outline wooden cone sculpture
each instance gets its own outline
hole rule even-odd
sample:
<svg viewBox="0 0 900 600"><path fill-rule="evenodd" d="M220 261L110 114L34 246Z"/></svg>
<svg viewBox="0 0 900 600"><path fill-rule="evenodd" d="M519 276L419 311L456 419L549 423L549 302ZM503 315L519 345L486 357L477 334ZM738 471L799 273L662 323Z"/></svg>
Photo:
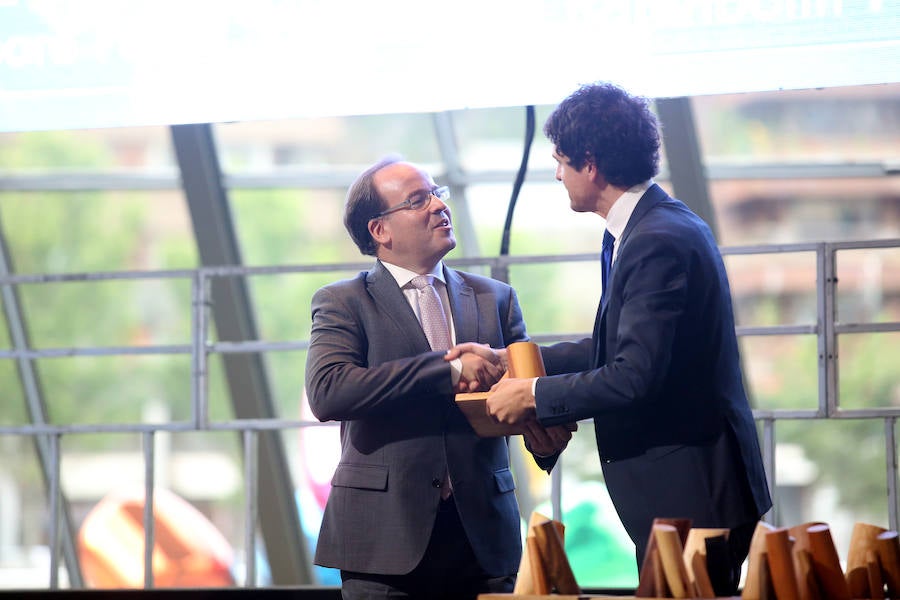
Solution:
<svg viewBox="0 0 900 600"><path fill-rule="evenodd" d="M658 574L662 572L659 554L655 550L657 543L651 527L644 559L641 565L638 586L635 593L635 597L653 597L657 598L666 596L669 594L660 594L659 591L669 588L664 580L659 582ZM654 518L653 525L663 524L674 526L678 532L680 541L683 546L687 539L688 533L691 528L691 520L676 518Z"/></svg>
<svg viewBox="0 0 900 600"><path fill-rule="evenodd" d="M793 551L793 557L798 589L801 600L825 600L821 590L813 568L811 555L808 549L795 549Z"/></svg>
<svg viewBox="0 0 900 600"><path fill-rule="evenodd" d="M542 523L550 522L551 519L537 512L532 512L529 519L529 524L517 579L513 594L521 595L547 593L538 591L539 586L547 581L540 556L537 552L535 529ZM561 523L554 521L560 530L560 535L564 536L564 527Z"/></svg>
<svg viewBox="0 0 900 600"><path fill-rule="evenodd" d="M553 522L546 522L539 525L535 530L537 543L546 575L552 593L578 595L581 591L577 583L564 549L563 540Z"/></svg>
<svg viewBox="0 0 900 600"><path fill-rule="evenodd" d="M900 598L900 539L897 531L889 531L879 534L876 538L876 546L877 556L880 563L881 570L887 589L887 596L893 599Z"/></svg>
<svg viewBox="0 0 900 600"><path fill-rule="evenodd" d="M674 598L696 598L695 594L688 576L684 561L683 547L678 531L675 526L664 524L658 524L653 526L652 530L656 541L656 545L667 584Z"/></svg>
<svg viewBox="0 0 900 600"><path fill-rule="evenodd" d="M847 559L846 577L849 593L852 598L876 598L875 593L879 591L883 597L883 589L877 590L872 590L870 585L869 562L869 556L874 556L877 536L886 531L884 528L869 524L858 522L853 527Z"/></svg>
<svg viewBox="0 0 900 600"><path fill-rule="evenodd" d="M770 583L770 577L767 565L766 542L766 534L774 530L774 526L765 522L759 521L752 537L748 558L747 574L742 592L742 600L766 600L766 590Z"/></svg>
<svg viewBox="0 0 900 600"><path fill-rule="evenodd" d="M850 600L850 596L846 581L835 546L832 539L829 526L825 524L817 524L808 528L807 533L809 537L810 555L812 566L823 596L831 600Z"/></svg>
<svg viewBox="0 0 900 600"><path fill-rule="evenodd" d="M516 584L512 595L544 595L554 593L579 595L580 591L564 549L564 525L534 511L529 520L529 526Z"/></svg>
<svg viewBox="0 0 900 600"><path fill-rule="evenodd" d="M825 522L813 521L812 522L808 522L788 528L788 536L793 540L792 549L794 553L803 550L809 552L810 550L809 532L808 531L810 527L821 525L825 525Z"/></svg>
<svg viewBox="0 0 900 600"><path fill-rule="evenodd" d="M711 581L707 561L707 551L706 542L707 538L722 536L727 537L729 530L722 528L692 528L688 533L687 539L684 545L684 559L688 575L694 589L694 593L701 598L714 598L716 594Z"/></svg>
<svg viewBox="0 0 900 600"><path fill-rule="evenodd" d="M652 562L648 564L652 570L652 581L654 586L653 593L653 597L658 598L667 598L672 596L671 592L667 584L662 562L660 557L658 548L655 545L652 550L648 551L648 557Z"/></svg>
<svg viewBox="0 0 900 600"><path fill-rule="evenodd" d="M869 550L866 556L866 568L868 580L868 585L869 593L866 597L876 600L885 600L885 582L879 559L875 550Z"/></svg>
<svg viewBox="0 0 900 600"><path fill-rule="evenodd" d="M540 549L536 536L528 536L526 540L527 548L527 560L529 564L529 572L528 576L530 593L541 595L550 594L551 588L547 574L547 570L542 561Z"/></svg>
<svg viewBox="0 0 900 600"><path fill-rule="evenodd" d="M799 594L793 562L791 540L787 529L780 528L766 534L766 548L767 562L771 575L774 590L777 600L799 600Z"/></svg>

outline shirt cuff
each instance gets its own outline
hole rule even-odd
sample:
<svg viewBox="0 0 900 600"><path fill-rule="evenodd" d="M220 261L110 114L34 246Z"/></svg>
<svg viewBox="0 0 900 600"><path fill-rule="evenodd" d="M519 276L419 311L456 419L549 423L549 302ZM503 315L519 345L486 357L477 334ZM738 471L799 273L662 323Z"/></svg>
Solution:
<svg viewBox="0 0 900 600"><path fill-rule="evenodd" d="M453 387L455 388L459 381L461 376L462 366L462 362L460 358L457 358L450 361L451 371L451 379Z"/></svg>

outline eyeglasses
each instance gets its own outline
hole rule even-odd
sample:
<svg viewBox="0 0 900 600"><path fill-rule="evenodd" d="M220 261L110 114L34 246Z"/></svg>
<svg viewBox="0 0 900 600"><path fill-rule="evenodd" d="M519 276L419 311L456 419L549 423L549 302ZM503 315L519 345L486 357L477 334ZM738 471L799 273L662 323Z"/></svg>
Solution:
<svg viewBox="0 0 900 600"><path fill-rule="evenodd" d="M382 217L387 215L404 209L418 211L427 209L430 206L432 198L436 198L443 202L449 201L450 197L450 191L448 186L442 186L427 192L422 191L412 195L406 200L375 215L373 219Z"/></svg>

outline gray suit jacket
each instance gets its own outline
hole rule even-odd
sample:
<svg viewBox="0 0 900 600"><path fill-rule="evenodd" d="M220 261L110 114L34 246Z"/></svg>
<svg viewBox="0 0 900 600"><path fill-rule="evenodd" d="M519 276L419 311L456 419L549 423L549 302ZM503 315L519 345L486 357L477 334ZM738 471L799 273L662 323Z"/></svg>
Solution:
<svg viewBox="0 0 900 600"><path fill-rule="evenodd" d="M521 555L520 520L506 438L478 438L455 404L449 363L431 349L413 311L392 276L379 261L372 270L322 288L313 296L311 341L307 361L306 384L311 410L320 421L341 420L342 456L333 477L316 551L315 563L350 571L386 574L406 574L418 564L426 549L440 500L439 482L449 467L456 505L467 535L482 568L493 577L516 573ZM445 276L458 342L475 341L497 348L528 339L515 292L510 286L486 277L445 269Z"/></svg>

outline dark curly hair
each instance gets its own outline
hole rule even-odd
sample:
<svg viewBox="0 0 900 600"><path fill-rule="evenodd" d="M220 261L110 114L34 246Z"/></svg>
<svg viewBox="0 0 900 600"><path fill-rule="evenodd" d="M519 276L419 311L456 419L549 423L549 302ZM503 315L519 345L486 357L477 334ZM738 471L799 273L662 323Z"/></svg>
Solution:
<svg viewBox="0 0 900 600"><path fill-rule="evenodd" d="M377 246L368 229L368 222L384 209L384 202L378 193L373 183L374 175L383 168L402 161L403 157L395 154L383 158L360 174L347 191L344 216L344 224L350 236L362 254L376 256Z"/></svg>
<svg viewBox="0 0 900 600"><path fill-rule="evenodd" d="M660 140L658 121L651 111L648 99L633 95L610 83L601 82L582 86L559 104L548 118L543 129L545 135L554 145L557 152L567 158L573 167L579 170L589 161L593 162L609 183L617 187L627 188L652 178L658 173Z"/></svg>

